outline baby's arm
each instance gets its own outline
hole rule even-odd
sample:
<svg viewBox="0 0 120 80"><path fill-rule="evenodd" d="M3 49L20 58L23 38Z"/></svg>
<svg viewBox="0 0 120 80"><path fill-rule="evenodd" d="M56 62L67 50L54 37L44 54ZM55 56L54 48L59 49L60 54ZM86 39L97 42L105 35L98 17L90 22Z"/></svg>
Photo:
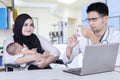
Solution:
<svg viewBox="0 0 120 80"><path fill-rule="evenodd" d="M24 50L22 53L25 55L36 54L37 53L36 49L37 50L35 47L34 49L30 49L32 50L28 49Z"/></svg>

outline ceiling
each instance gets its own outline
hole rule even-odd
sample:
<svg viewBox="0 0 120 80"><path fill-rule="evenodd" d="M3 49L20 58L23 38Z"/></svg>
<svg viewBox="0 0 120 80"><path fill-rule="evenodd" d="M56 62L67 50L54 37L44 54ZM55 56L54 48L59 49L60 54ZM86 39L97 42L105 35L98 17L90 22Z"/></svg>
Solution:
<svg viewBox="0 0 120 80"><path fill-rule="evenodd" d="M57 5L59 7L68 7L77 8L82 6L91 2L97 1L99 0L75 0L77 1L71 4L67 4L61 3L56 0L15 0L15 3L17 1L21 1L25 3L32 3L32 4L34 8L34 3L36 6L36 4L40 6L40 5L44 3L45 6L50 5ZM69 1L70 0L68 0L68 1ZM17 5L16 4L16 6L17 6ZM19 6L20 6L20 5L19 4Z"/></svg>

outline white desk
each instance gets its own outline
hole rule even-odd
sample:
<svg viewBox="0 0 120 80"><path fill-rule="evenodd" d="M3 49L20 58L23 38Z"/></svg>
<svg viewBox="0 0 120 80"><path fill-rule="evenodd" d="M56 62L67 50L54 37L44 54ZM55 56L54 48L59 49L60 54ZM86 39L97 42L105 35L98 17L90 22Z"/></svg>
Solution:
<svg viewBox="0 0 120 80"><path fill-rule="evenodd" d="M57 69L55 70L54 68L53 70L51 69L49 70L39 70L25 71L21 71L7 72L0 72L0 80L120 80L120 72L109 72L96 74L84 76L80 76L72 74L66 73L61 70Z"/></svg>

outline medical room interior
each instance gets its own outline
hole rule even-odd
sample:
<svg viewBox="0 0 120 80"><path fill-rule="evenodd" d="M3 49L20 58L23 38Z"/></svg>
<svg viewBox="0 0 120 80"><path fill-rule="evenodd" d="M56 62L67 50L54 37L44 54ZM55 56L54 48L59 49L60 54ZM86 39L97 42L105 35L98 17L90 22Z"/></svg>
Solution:
<svg viewBox="0 0 120 80"><path fill-rule="evenodd" d="M95 2L103 2L107 4L108 4L110 12L108 24L108 26L112 27L120 31L120 8L118 8L119 4L119 0L0 0L0 7L6 9L7 9L7 13L8 17L7 19L7 23L5 22L1 23L2 21L0 20L0 25L4 25L2 26L0 26L0 32L1 36L0 41L0 61L1 71L3 71L5 67L3 57L3 44L6 39L13 35L12 29L14 24L14 20L18 14L26 13L32 16L34 23L35 29L34 27L34 32L35 34L44 36L49 41L56 47L60 50L61 55L60 58L61 58L64 53L66 49L66 42L69 37L76 33L77 30L79 25L89 26L87 22L84 20L87 18L86 9L89 4ZM77 66L81 66L82 64L83 63L78 62L82 60L82 56L81 58L76 58L73 62L68 65L72 67ZM53 65L51 65L55 68L64 68L64 66L62 65L57 65L59 66ZM5 16L1 14L0 12L0 16ZM57 80L56 78L55 80Z"/></svg>

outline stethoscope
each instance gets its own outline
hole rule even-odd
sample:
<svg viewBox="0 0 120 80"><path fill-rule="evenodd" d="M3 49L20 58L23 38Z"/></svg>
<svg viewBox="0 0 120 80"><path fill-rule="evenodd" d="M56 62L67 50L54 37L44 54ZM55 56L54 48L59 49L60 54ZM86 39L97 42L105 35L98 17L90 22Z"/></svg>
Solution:
<svg viewBox="0 0 120 80"><path fill-rule="evenodd" d="M110 32L109 26L108 28L108 32L106 29L107 33L106 37L103 41L102 39L103 39L105 35L104 34L100 42L102 44L108 44L110 42L106 39L108 39ZM89 38L87 42L89 45Z"/></svg>
<svg viewBox="0 0 120 80"><path fill-rule="evenodd" d="M108 29L106 37L103 41L102 39L100 43L102 44L106 43L107 45L109 43L107 39L108 39L110 32L109 26Z"/></svg>

